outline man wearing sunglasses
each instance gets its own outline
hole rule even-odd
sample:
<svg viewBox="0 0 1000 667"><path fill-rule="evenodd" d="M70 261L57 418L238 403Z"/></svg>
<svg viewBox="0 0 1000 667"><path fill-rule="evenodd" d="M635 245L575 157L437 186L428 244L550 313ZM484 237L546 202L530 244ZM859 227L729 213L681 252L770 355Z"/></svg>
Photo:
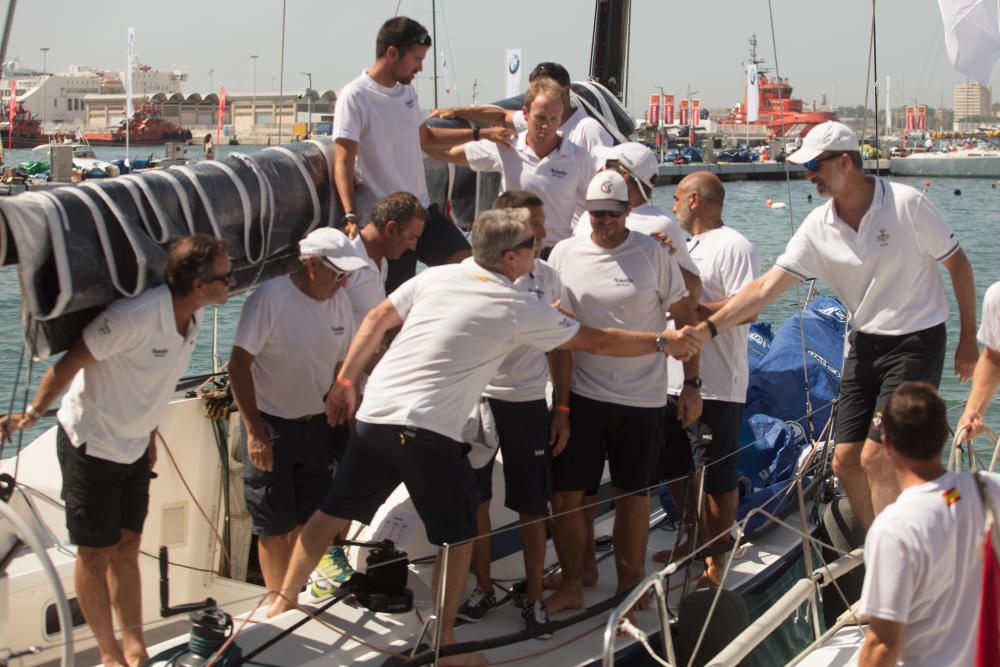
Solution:
<svg viewBox="0 0 1000 667"><path fill-rule="evenodd" d="M881 448L881 410L896 387L906 380L926 381L937 387L943 373L948 302L938 265L942 263L950 275L960 317L960 329L953 369L963 383L970 378L977 359L975 293L972 268L952 230L928 197L914 188L863 174L858 136L841 122L829 121L810 130L800 149L788 157L789 162L802 164L820 196L831 200L810 212L770 271L738 292L727 304L696 328L703 341L752 318L793 284L815 276L835 292L850 312L850 349L844 366L835 431L834 469L861 524L867 529L873 518L900 493L891 465Z"/></svg>
<svg viewBox="0 0 1000 667"><path fill-rule="evenodd" d="M581 325L529 293L517 290L512 283L535 267L535 236L527 224L529 214L525 209L490 210L477 217L472 230L473 261L426 269L394 292L363 320L326 404L330 423L344 423L354 412L356 404L355 382L388 329L402 327L391 347L372 372L344 458L325 500L301 532L283 588L293 600L330 538L353 520L370 524L380 506L401 481L405 484L431 544L450 544L445 584L441 630L444 645L455 643L454 620L468 575L476 528L477 486L462 440L466 422L486 386L509 353L524 344L545 352L558 347L599 354L661 358L665 352L686 357L695 351L687 332L600 330ZM270 607L271 616L292 608L291 599L279 598ZM460 656L461 664L473 664L474 656Z"/></svg>
<svg viewBox="0 0 1000 667"><path fill-rule="evenodd" d="M229 367L231 386L246 432L244 492L254 534L258 536L258 552L266 587L272 591L280 587L298 531L319 504L329 488L334 461L340 459L349 432L345 426L331 428L324 416L324 400L356 330L350 302L343 288L350 274L365 267L367 262L356 255L346 234L331 228L316 229L299 242L300 268L293 273L267 280L246 300L236 332ZM338 558L344 577L351 576L345 559Z"/></svg>
<svg viewBox="0 0 1000 667"><path fill-rule="evenodd" d="M411 192L428 211L425 229L415 251L407 251L399 259L389 261L388 292L415 274L417 258L429 266L458 261L470 255L468 241L455 224L430 202L423 162L423 151L442 150L480 137L505 142L513 133L506 128L460 129L432 128L425 123L412 81L420 71L432 41L425 27L408 17L397 17L384 22L377 36L375 63L343 88L336 102L333 131L335 141L334 180L344 213L340 225L351 237L368 217L376 202L390 193Z"/></svg>
<svg viewBox="0 0 1000 667"><path fill-rule="evenodd" d="M570 438L565 450L553 460L553 510L557 516L556 545L562 568L561 587L545 602L550 612L582 607L587 528L582 506L585 492L599 488L604 462L608 460L616 506L614 541L619 576L618 593L632 589L645 575L649 499L647 490L662 442L663 410L667 402L667 360L652 354L635 358L610 358L576 350L573 355L569 402ZM606 169L591 179L585 196L593 233L589 236L576 236L557 245L549 259L565 286L570 301L566 305L586 325L596 327L619 326L635 330L656 331L666 328L668 310L678 329L693 321L693 311L678 264L661 242L625 227L629 211L629 189L621 173ZM696 386L687 386L680 399L680 412L695 420L701 413L701 399ZM699 376L696 358L685 360L684 377L694 380Z"/></svg>
<svg viewBox="0 0 1000 667"><path fill-rule="evenodd" d="M177 240L168 251L163 285L148 290L134 298L117 300L85 327L82 334L61 359L46 371L32 400L24 413L0 417L0 443L14 430L32 427L66 389L58 414L57 454L62 476L62 493L70 542L77 546L75 578L77 600L98 644L103 664L129 665L144 664L148 660L142 626L141 584L138 560L141 535L148 508L151 471L156 461L156 430L179 379L189 365L206 304L225 304L234 277L225 242L206 235L193 235ZM117 611L122 641L118 644L113 629L111 606Z"/></svg>

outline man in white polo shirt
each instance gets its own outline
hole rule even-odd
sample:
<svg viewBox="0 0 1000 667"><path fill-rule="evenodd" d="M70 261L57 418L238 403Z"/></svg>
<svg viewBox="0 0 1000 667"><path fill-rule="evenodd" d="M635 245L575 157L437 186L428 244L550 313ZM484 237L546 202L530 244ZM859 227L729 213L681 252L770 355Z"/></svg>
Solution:
<svg viewBox="0 0 1000 667"><path fill-rule="evenodd" d="M598 489L606 457L609 465L616 509L614 540L619 592L630 590L644 577L648 526L648 487L662 441L663 408L666 402L667 360L653 355L632 359L612 359L577 350L573 356L570 400L570 441L563 453L553 461L553 509L557 517L556 543L562 568L561 586L546 602L550 613L583 605L583 569L587 532L582 506L585 491ZM657 330L667 326L667 310L679 326L694 320L679 266L659 241L643 234L630 232L624 224L629 211L628 185L618 171L606 170L595 175L588 187L585 205L590 214L593 231L591 237L575 236L555 247L549 261L559 273L569 297L568 308L588 326L623 326L637 330ZM682 396L682 410L694 420L700 412L700 398L696 389L688 388ZM697 378L697 361L687 361L686 374Z"/></svg>
<svg viewBox="0 0 1000 667"><path fill-rule="evenodd" d="M247 299L236 331L229 366L232 391L246 430L246 463L243 475L245 500L257 540L261 569L267 589L275 592L283 579L298 531L319 504L329 488L334 461L341 458L349 432L345 426L333 428L326 421L323 403L356 329L349 300L342 288L352 273L365 267L365 261L356 255L346 235L329 227L316 229L299 242L301 266L296 272L267 280Z"/></svg>
<svg viewBox="0 0 1000 667"><path fill-rule="evenodd" d="M142 665L148 660L142 624L141 587L138 559L141 535L148 508L151 470L156 460L156 433L171 397L192 356L205 305L226 303L233 274L225 242L212 237L199 235L182 238L169 248L164 276L166 284L147 290L135 298L116 301L90 323L66 354L45 372L35 395L24 414L0 417L0 442L13 430L31 427L68 387L58 412L57 454L63 478L62 495L70 541L77 546L75 581L77 601L96 640L104 665ZM121 627L122 643L116 642L111 613L114 606Z"/></svg>
<svg viewBox="0 0 1000 667"><path fill-rule="evenodd" d="M542 198L546 222L546 236L541 257L545 258L556 243L571 236L574 217L577 208L584 200L588 183L596 170L596 163L591 155L558 132L566 96L566 92L551 79L542 76L530 84L524 99L528 128L519 134L513 148L482 140L468 143L434 155L448 162L467 165L475 171L498 171L502 174L500 190L525 190Z"/></svg>
<svg viewBox="0 0 1000 667"><path fill-rule="evenodd" d="M701 382L692 382L700 391L703 401L702 415L685 429L678 417L676 397L680 395L684 382L681 364L668 360L669 397L664 426L666 447L661 456L657 479L670 480L686 476L695 471L703 472L706 498L700 534L707 540L727 531L736 519L738 503L737 471L739 440L749 375L747 352L748 323L727 330L704 345L699 356ZM703 170L686 176L675 188L673 211L682 228L692 236L686 245L701 277L701 294L697 312L699 318L710 317L735 294L759 275L760 259L756 248L738 231L724 224L722 218L725 190L718 176ZM720 552L706 557L706 578L719 586L725 559ZM674 500L680 508L686 505L683 494ZM656 554L653 560L662 560L663 554ZM690 483L680 487L696 488Z"/></svg>
<svg viewBox="0 0 1000 667"><path fill-rule="evenodd" d="M570 73L561 65L553 62L541 62L533 69L529 76L529 84L541 77L550 78L566 91L566 101L563 108L562 121L559 130L565 138L582 147L597 158L598 147L611 147L613 142L611 137L600 122L590 116L580 107L574 107L571 103ZM437 109L431 113L430 117L453 119L457 118L482 125L504 125L512 128L519 133L527 130L527 122L523 109L512 110L490 105L481 106Z"/></svg>
<svg viewBox="0 0 1000 667"><path fill-rule="evenodd" d="M350 242L356 254L365 261L365 266L351 275L346 284L344 290L350 300L356 323L360 323L368 312L386 298L385 284L388 276L388 261L398 259L408 250L414 250L424 229L427 212L414 195L406 192L396 192L384 197L377 202L368 218L367 223Z"/></svg>
<svg viewBox="0 0 1000 667"><path fill-rule="evenodd" d="M482 137L505 141L514 134L505 128L487 128L471 130L432 128L425 124L412 81L419 72L432 41L427 31L421 24L406 17L396 17L383 23L377 36L375 64L346 85L337 97L332 134L335 140L334 179L340 202L345 213L340 225L351 236L358 225L367 218L376 202L384 196L401 191L413 193L428 211L427 226L415 252L408 252L390 263L387 286L389 292L414 274L417 258L429 265L460 261L469 254L468 243L459 229L429 200L422 150L443 150L459 143Z"/></svg>
<svg viewBox="0 0 1000 667"><path fill-rule="evenodd" d="M720 310L696 328L703 341L728 328L750 320L789 287L812 276L829 285L849 310L853 331L841 385L835 430L836 448L833 467L861 524L867 529L876 514L899 493L890 465L882 454L879 434L880 410L894 389L905 380L925 380L936 386L943 370L948 302L937 263L948 269L959 310L961 328L955 358L955 372L963 383L971 376L977 356L973 270L948 224L925 195L912 187L864 175L857 136L841 122L829 121L812 129L789 161L802 164L819 194L831 200L810 212L770 271L744 288Z"/></svg>
<svg viewBox="0 0 1000 667"><path fill-rule="evenodd" d="M942 452L949 438L946 406L934 387L924 382L904 382L883 406L882 442L903 492L875 520L865 540L864 555L866 571L857 613L868 618L868 627L857 663L861 667L961 667L996 664L997 615L983 608L995 592L984 578L984 549L991 559L993 544L984 543L987 501L994 516L1000 514L1000 475L990 473L948 472L942 463ZM995 522L991 530L995 546L997 537Z"/></svg>
<svg viewBox="0 0 1000 667"><path fill-rule="evenodd" d="M353 414L356 400L353 384L387 330L402 325L401 331L372 374L347 451L326 499L301 532L282 590L294 597L329 539L352 519L367 523L398 484L404 482L433 544L453 544L449 552L442 626L443 644L455 643L454 618L469 569L478 500L476 482L461 442L466 419L502 362L516 348L526 345L545 351L558 347L585 349L594 354L647 357L659 351L686 356L693 353L688 331L655 334L614 329L599 330L583 326L526 292L515 289L512 282L534 268L535 235L525 223L529 214L522 209L487 211L475 221L472 234L474 262L429 268L395 291L363 321L327 402L330 421L340 424ZM293 603L283 597L270 606L270 616L290 609Z"/></svg>

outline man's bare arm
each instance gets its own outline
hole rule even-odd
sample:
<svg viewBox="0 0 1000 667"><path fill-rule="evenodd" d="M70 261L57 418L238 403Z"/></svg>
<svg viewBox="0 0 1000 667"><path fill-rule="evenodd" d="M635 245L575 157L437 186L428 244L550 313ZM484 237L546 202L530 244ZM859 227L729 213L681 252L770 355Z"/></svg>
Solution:
<svg viewBox="0 0 1000 667"><path fill-rule="evenodd" d="M960 249L942 262L950 275L960 318L960 335L955 355L955 372L958 377L963 385L972 375L979 353L976 337L976 299L973 269L965 253Z"/></svg>
<svg viewBox="0 0 1000 667"><path fill-rule="evenodd" d="M859 656L858 667L893 667L897 664L902 648L906 628L905 624L872 617L869 620L869 628Z"/></svg>
<svg viewBox="0 0 1000 667"><path fill-rule="evenodd" d="M458 119L481 125L502 125L508 127L513 127L513 121L514 111L491 105L478 106L442 108L434 110L429 114L427 118Z"/></svg>
<svg viewBox="0 0 1000 667"><path fill-rule="evenodd" d="M781 294L801 279L776 266L762 276L749 283L727 301L711 318L712 322L719 331L756 319L760 312ZM702 323L695 329L703 342L712 336L706 324Z"/></svg>
<svg viewBox="0 0 1000 667"><path fill-rule="evenodd" d="M334 165L334 181L340 202L345 213L355 210L355 198L354 185L355 167L358 148L358 142L342 138L338 138L335 142Z"/></svg>

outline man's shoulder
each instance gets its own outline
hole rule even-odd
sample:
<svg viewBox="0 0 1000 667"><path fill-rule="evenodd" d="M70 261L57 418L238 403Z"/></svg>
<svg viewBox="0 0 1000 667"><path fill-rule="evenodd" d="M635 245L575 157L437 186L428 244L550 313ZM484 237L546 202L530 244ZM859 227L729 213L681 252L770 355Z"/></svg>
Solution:
<svg viewBox="0 0 1000 667"><path fill-rule="evenodd" d="M550 265L559 272L561 268L560 262L563 261L567 254L579 252L583 248L592 246L589 234L581 234L579 235L574 235L558 242L554 247L547 260Z"/></svg>

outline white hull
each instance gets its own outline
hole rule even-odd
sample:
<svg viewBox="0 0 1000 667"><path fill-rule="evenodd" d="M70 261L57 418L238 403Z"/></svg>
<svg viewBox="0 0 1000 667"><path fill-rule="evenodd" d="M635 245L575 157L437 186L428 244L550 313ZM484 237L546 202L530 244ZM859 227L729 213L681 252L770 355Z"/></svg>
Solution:
<svg viewBox="0 0 1000 667"><path fill-rule="evenodd" d="M979 153L970 155L964 154L922 154L890 159L890 169L893 176L900 176L967 177L1000 178L1000 154L985 154Z"/></svg>

